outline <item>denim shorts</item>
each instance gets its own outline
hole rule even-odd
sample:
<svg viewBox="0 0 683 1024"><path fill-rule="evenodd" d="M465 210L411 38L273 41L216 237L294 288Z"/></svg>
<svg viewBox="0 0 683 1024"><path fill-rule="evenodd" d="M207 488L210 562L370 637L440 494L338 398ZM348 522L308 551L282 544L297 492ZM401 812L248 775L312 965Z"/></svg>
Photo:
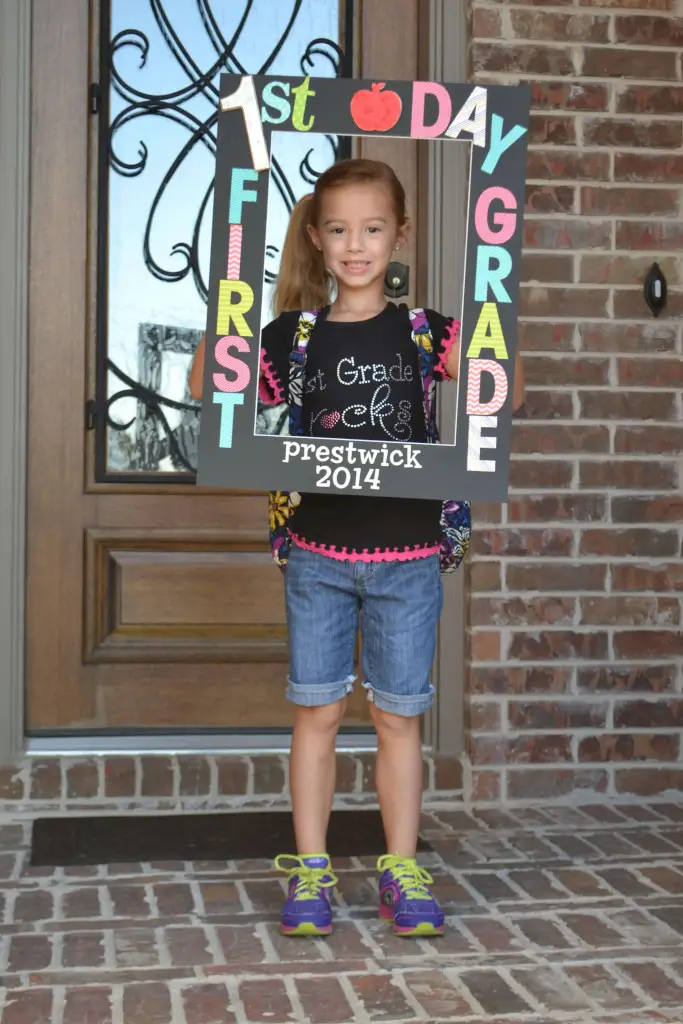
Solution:
<svg viewBox="0 0 683 1024"><path fill-rule="evenodd" d="M287 698L296 704L311 707L331 704L345 697L353 689L356 635L360 623L362 633L364 685L370 698L380 710L407 717L423 714L433 703L434 689L430 681L438 624L442 607L442 587L438 556L391 562L342 561L292 545L285 575L286 601L290 648L290 671Z"/></svg>

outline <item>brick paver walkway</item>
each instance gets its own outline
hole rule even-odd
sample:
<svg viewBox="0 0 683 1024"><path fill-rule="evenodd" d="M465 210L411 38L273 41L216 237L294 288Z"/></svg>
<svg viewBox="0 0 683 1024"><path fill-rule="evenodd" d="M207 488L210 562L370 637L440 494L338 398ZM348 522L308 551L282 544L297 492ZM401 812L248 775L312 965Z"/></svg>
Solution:
<svg viewBox="0 0 683 1024"><path fill-rule="evenodd" d="M405 1022L643 1024L683 1021L683 803L650 806L523 809L515 812L432 809L425 815L424 832L436 851L425 858L449 916L450 931L442 941L400 941L377 919L374 865L359 859L336 864L340 880L336 932L328 941L286 940L279 935L276 922L284 887L265 862L115 865L104 868L33 870L27 867L29 824L8 822L0 826L0 1024L182 1024Z"/></svg>

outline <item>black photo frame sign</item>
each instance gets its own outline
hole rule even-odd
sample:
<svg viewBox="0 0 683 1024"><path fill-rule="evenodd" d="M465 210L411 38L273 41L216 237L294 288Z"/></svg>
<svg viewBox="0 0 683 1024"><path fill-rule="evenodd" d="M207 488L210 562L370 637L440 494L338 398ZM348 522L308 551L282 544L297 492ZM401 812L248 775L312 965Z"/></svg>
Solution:
<svg viewBox="0 0 683 1024"><path fill-rule="evenodd" d="M513 388L530 98L529 87L398 81L384 83L347 79L225 75L221 77L215 198L198 484L236 489L373 494L402 497L505 501L507 497ZM461 319L461 345L455 438L443 437L440 445L354 440L330 446L330 439L257 434L256 426L271 134L274 130L339 136L386 136L468 143L471 154L465 266L460 309L439 311ZM365 472L369 463L378 472Z"/></svg>

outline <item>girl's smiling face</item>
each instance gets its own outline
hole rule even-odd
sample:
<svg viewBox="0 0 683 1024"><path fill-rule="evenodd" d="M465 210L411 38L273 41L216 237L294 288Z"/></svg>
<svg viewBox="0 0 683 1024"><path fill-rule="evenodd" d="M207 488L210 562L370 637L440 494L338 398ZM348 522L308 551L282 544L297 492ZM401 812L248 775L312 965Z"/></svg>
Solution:
<svg viewBox="0 0 683 1024"><path fill-rule="evenodd" d="M383 184L359 183L325 189L320 201L320 215L317 225L308 228L313 243L322 250L326 266L336 279L339 288L366 289L378 284L383 288L383 281L395 250L405 244L408 225L398 223L389 191Z"/></svg>

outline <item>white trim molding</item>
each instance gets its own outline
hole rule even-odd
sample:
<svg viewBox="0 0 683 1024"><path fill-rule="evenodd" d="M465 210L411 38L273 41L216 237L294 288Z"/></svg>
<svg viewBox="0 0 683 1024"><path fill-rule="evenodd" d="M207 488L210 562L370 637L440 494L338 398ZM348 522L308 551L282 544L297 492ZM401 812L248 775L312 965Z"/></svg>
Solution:
<svg viewBox="0 0 683 1024"><path fill-rule="evenodd" d="M24 748L25 547L27 431L28 281L31 33L32 0L0 0L0 309L3 315L0 330L0 553L0 763L8 763L22 756Z"/></svg>

